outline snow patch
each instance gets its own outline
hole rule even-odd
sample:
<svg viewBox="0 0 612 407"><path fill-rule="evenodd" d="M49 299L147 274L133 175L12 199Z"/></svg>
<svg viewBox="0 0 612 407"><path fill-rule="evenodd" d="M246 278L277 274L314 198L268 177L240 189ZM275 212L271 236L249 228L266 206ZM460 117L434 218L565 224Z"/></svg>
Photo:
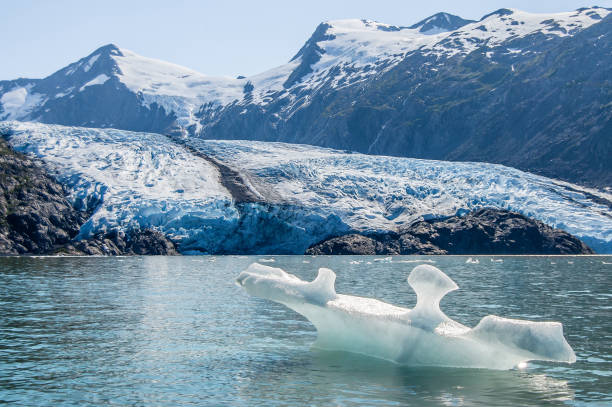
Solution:
<svg viewBox="0 0 612 407"><path fill-rule="evenodd" d="M79 90L79 92L81 92L86 88L90 86L101 85L103 84L111 78L105 74L100 74L82 86Z"/></svg>
<svg viewBox="0 0 612 407"><path fill-rule="evenodd" d="M141 56L129 50L121 49L121 55L112 55L120 70L119 80L127 86L131 91L142 94L145 105L156 103L163 107L168 112L175 112L179 124L186 127L195 123L194 113L198 111L201 105L211 103L218 105L224 105L241 98L246 81L232 78L216 77L207 76L187 68L167 62Z"/></svg>
<svg viewBox="0 0 612 407"><path fill-rule="evenodd" d="M0 119L9 120L21 119L32 111L36 107L43 103L44 98L43 94L33 93L30 92L32 85L28 85L24 87L18 87L8 92L4 93L0 99L5 113Z"/></svg>
<svg viewBox="0 0 612 407"><path fill-rule="evenodd" d="M23 87L20 87L5 93L0 100L3 105L5 110L12 110L17 109L24 105L27 97L28 93L27 89Z"/></svg>
<svg viewBox="0 0 612 407"><path fill-rule="evenodd" d="M88 72L93 66L100 56L100 54L96 54L89 59L83 67L83 71L85 72Z"/></svg>
<svg viewBox="0 0 612 407"><path fill-rule="evenodd" d="M440 27L434 26L428 30L420 32L423 34L426 35L435 35L443 33L448 31L447 29Z"/></svg>

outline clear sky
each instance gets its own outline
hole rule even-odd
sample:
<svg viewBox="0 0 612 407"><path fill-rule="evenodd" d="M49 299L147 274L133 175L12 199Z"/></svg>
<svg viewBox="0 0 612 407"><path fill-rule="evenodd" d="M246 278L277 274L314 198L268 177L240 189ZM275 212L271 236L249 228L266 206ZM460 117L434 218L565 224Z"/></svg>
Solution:
<svg viewBox="0 0 612 407"><path fill-rule="evenodd" d="M426 1L400 0L301 0L215 0L119 0L90 1L84 0L1 0L0 5L0 80L20 77L41 78L87 55L100 46L111 43L149 57L157 58L185 66L205 74L234 76L255 74L284 63L296 53L320 22L333 19L352 18L366 18L397 25L410 25L439 11L444 11L470 19L478 19L485 14L503 7L541 13L568 11L595 4L604 7L612 7L612 0L479 0L430 0Z"/></svg>

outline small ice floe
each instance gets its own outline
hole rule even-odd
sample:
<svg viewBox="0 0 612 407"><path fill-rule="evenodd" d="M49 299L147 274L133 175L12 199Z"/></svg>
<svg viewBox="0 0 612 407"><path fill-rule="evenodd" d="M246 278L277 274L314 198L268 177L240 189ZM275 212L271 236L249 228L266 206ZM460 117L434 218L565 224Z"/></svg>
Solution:
<svg viewBox="0 0 612 407"><path fill-rule="evenodd" d="M398 263L435 263L435 261L430 259L414 259L412 260L400 260L396 262Z"/></svg>
<svg viewBox="0 0 612 407"><path fill-rule="evenodd" d="M470 257L466 260L466 264L479 264L479 260L478 259L474 259L471 257Z"/></svg>
<svg viewBox="0 0 612 407"><path fill-rule="evenodd" d="M392 262L392 257L387 257L383 258L378 258L374 259L375 262L379 262L390 263Z"/></svg>
<svg viewBox="0 0 612 407"><path fill-rule="evenodd" d="M307 260L303 260L302 263L307 264L309 264L311 262Z"/></svg>
<svg viewBox="0 0 612 407"><path fill-rule="evenodd" d="M349 264L355 265L360 264L364 261L360 261L352 260L354 261L350 261Z"/></svg>
<svg viewBox="0 0 612 407"><path fill-rule="evenodd" d="M607 265L612 265L612 262L608 262L602 261L602 264Z"/></svg>
<svg viewBox="0 0 612 407"><path fill-rule="evenodd" d="M275 262L275 259L274 258L271 258L267 259L259 259L260 262L265 263L270 263Z"/></svg>
<svg viewBox="0 0 612 407"><path fill-rule="evenodd" d="M502 259L493 259L492 257L491 262L499 263L503 263L504 260Z"/></svg>
<svg viewBox="0 0 612 407"><path fill-rule="evenodd" d="M574 262L572 261L568 261L568 264L574 264Z"/></svg>
<svg viewBox="0 0 612 407"><path fill-rule="evenodd" d="M310 283L280 269L254 263L238 276L236 283L252 295L282 304L307 318L317 329L317 339L313 346L325 350L359 353L411 366L437 366L503 369L522 368L527 361L536 360L572 363L576 361L575 353L564 338L562 324L558 322L539 322L511 319L490 315L485 317L472 329L451 319L440 310L440 301L448 293L458 289L454 281L436 267L429 265L420 265L414 268L408 277L408 283L417 295L417 305L411 309L395 306L375 299L335 293L336 274L330 269L320 267L317 277Z"/></svg>

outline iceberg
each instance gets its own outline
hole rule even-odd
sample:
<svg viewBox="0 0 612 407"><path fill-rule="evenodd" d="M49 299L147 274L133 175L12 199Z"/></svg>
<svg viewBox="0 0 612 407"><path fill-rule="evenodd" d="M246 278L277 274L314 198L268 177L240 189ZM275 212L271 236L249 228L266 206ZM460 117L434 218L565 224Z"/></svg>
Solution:
<svg viewBox="0 0 612 407"><path fill-rule="evenodd" d="M253 263L237 277L237 284L253 296L273 301L284 305L307 318L316 328L318 335L313 347L325 350L353 352L391 361L402 365L483 368L503 370L515 368L531 360L551 361L572 363L576 361L575 353L564 338L562 324L558 322L539 322L509 319L491 315L485 317L472 329L451 319L440 310L440 300L448 293L459 288L454 281L433 265L422 264L414 268L408 278L408 282L417 295L417 305L411 309L395 306L375 299L339 294L335 290L335 272L326 268L320 268L314 281L307 282L281 269Z"/></svg>

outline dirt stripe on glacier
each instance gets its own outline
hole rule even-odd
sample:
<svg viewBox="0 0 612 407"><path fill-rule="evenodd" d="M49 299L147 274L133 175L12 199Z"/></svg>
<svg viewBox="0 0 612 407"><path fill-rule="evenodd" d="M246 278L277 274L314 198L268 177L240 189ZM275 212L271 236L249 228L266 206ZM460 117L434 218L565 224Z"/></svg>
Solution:
<svg viewBox="0 0 612 407"><path fill-rule="evenodd" d="M265 202L264 197L252 187L251 183L245 180L244 176L234 169L224 164L218 160L194 148L181 139L170 135L165 135L174 143L181 146L190 153L195 156L204 159L215 167L218 171L220 175L220 182L229 192L236 203L254 203Z"/></svg>

